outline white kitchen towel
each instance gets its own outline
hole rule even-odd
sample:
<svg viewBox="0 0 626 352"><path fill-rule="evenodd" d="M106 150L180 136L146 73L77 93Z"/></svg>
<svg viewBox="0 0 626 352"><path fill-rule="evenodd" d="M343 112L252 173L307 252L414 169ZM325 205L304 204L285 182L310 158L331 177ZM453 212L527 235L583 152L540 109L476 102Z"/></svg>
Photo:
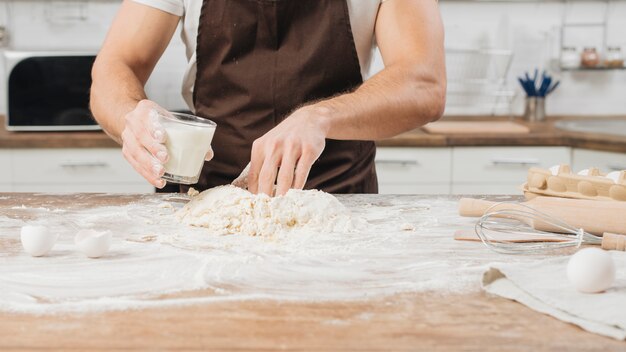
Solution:
<svg viewBox="0 0 626 352"><path fill-rule="evenodd" d="M550 315L556 318L579 326L588 331L621 340L626 339L626 252L611 251L617 270L616 280L610 289L602 293L594 294L586 294L578 292L569 282L566 276L566 270L569 257L562 257L540 260L531 264L496 263L490 264L488 270L483 274L482 283L483 289L490 293L519 302L538 312Z"/></svg>

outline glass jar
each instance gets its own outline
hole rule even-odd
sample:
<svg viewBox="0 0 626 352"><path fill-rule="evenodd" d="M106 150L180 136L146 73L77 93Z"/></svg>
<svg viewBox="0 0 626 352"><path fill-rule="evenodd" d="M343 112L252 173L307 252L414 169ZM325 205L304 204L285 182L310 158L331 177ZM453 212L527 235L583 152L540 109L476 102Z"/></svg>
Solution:
<svg viewBox="0 0 626 352"><path fill-rule="evenodd" d="M572 47L563 47L561 52L560 63L561 67L567 69L573 69L579 67L581 61L580 56L577 52L576 48Z"/></svg>
<svg viewBox="0 0 626 352"><path fill-rule="evenodd" d="M607 50L605 64L607 68L620 68L624 67L624 57L623 55L620 47L608 47Z"/></svg>
<svg viewBox="0 0 626 352"><path fill-rule="evenodd" d="M585 47L581 55L581 64L583 67L590 68L594 68L598 66L600 62L600 58L596 50L596 48L590 47Z"/></svg>

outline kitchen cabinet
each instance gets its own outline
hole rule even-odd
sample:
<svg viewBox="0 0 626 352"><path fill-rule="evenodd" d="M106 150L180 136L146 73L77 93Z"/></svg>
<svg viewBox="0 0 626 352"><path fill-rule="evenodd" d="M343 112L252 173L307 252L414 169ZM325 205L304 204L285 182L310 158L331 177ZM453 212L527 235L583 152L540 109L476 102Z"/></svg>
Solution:
<svg viewBox="0 0 626 352"><path fill-rule="evenodd" d="M451 148L421 148L399 147L380 147L377 149L376 166L379 183L379 192L383 194L448 194L450 190L451 160Z"/></svg>
<svg viewBox="0 0 626 352"><path fill-rule="evenodd" d="M605 152L581 149L574 149L572 155L572 164L573 172L577 172L586 168L595 167L599 168L601 172L606 173L613 171L619 171L626 170L626 154L624 153Z"/></svg>
<svg viewBox="0 0 626 352"><path fill-rule="evenodd" d="M0 165L3 167L0 167L0 192L7 192L11 191L11 173L12 167L11 163L12 159L11 156L10 151L6 150L0 150Z"/></svg>
<svg viewBox="0 0 626 352"><path fill-rule="evenodd" d="M122 193L133 193L154 192L154 188L137 173L124 159L119 148L93 148L91 149L20 149L12 151L12 190L20 192L99 192Z"/></svg>
<svg viewBox="0 0 626 352"><path fill-rule="evenodd" d="M453 149L452 178L452 194L521 194L518 187L525 182L529 167L548 168L557 164L570 164L571 154L570 148L564 147L457 147Z"/></svg>
<svg viewBox="0 0 626 352"><path fill-rule="evenodd" d="M529 167L548 168L557 164L569 164L571 160L571 150L567 147L479 147L403 148L379 147L376 160L379 183L379 192L385 194L401 194L405 193L422 194L522 194L520 186L525 182Z"/></svg>

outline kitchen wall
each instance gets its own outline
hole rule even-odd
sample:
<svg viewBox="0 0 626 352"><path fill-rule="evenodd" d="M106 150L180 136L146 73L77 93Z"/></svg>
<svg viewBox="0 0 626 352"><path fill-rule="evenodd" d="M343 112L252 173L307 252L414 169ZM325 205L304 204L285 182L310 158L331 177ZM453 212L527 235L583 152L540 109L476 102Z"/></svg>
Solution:
<svg viewBox="0 0 626 352"><path fill-rule="evenodd" d="M508 76L508 88L516 92L517 96L513 102L512 113L522 114L522 93L515 83L515 77L524 71L539 67L553 68L551 63L558 58L561 23L566 12L568 22L593 22L602 20L606 2L597 1L566 3L550 1L542 2L504 2L449 1L441 0L440 5L446 29L446 44L448 48L497 48L513 50L514 56ZM88 50L97 51L119 4L118 0L93 0L73 1L0 0L0 25L9 28L9 42L12 49L21 50ZM547 113L561 115L598 115L617 114L626 115L626 70L601 72L577 71L560 72L553 70L562 82L560 87L550 98L547 104ZM180 95L181 74L185 64L184 48L176 35L147 86L148 96L171 109L180 109L185 107ZM608 33L608 45L621 46L626 55L626 1L612 1L610 9ZM601 47L601 34L598 28L582 28L567 31L566 45L581 48L585 46ZM477 114L490 113L491 109L468 109L449 109L449 111ZM373 66L373 72L383 67L379 56ZM0 114L6 111L4 99L0 99ZM4 82L5 74L3 68L0 72L0 82ZM506 114L508 109L499 109L497 113ZM4 97L6 93L2 85L0 96ZM450 66L463 64L450 62ZM0 60L0 68L5 65Z"/></svg>
<svg viewBox="0 0 626 352"><path fill-rule="evenodd" d="M96 54L104 39L121 1L117 0L0 0L0 25L8 28L9 50L66 51L85 51ZM178 31L157 66L146 87L147 95L169 109L176 110L187 109L181 96L182 74L186 64L184 47ZM5 89L5 72L3 58L0 54L0 114L6 114ZM0 52L4 49L0 46Z"/></svg>
<svg viewBox="0 0 626 352"><path fill-rule="evenodd" d="M513 103L513 114L523 113L523 94L516 83L516 77L525 71L540 67L551 69L562 82L559 88L548 99L546 108L548 114L563 115L626 115L626 70L616 71L573 71L561 72L553 69L552 63L559 58L560 42L560 29L565 14L568 23L590 23L602 21L606 5L605 1L576 1L572 2L538 1L515 2L499 1L489 2L440 0L440 7L446 31L446 48L480 48L487 47L513 50L514 55L507 81L510 88L517 92L517 96ZM626 1L611 1L609 10L607 40L608 46L620 46L626 56ZM585 46L602 47L602 33L600 28L587 27L566 30L564 45L577 47L580 51ZM379 58L374 67L379 69L383 66ZM489 108L482 110L470 112L477 113L489 112Z"/></svg>

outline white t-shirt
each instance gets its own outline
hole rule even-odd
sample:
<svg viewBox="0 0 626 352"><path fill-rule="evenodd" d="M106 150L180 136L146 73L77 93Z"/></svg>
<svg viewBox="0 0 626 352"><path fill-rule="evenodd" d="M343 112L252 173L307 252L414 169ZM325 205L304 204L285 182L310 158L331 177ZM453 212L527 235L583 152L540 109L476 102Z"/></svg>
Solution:
<svg viewBox="0 0 626 352"><path fill-rule="evenodd" d="M186 52L188 63L183 80L182 95L188 106L193 110L192 94L196 73L196 41L200 14L203 0L133 0L136 2L182 17L182 40L186 47ZM375 45L374 36L374 29L379 7L384 0L347 0L351 25L360 65L362 76L365 78L370 66Z"/></svg>

